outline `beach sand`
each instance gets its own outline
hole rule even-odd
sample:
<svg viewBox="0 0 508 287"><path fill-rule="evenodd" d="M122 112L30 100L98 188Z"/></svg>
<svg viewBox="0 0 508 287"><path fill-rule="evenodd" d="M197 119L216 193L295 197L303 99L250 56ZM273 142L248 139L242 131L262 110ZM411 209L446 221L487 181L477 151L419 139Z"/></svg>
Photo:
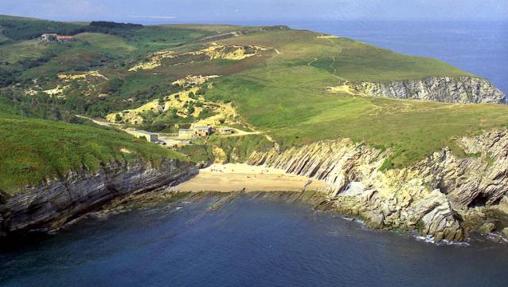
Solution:
<svg viewBox="0 0 508 287"><path fill-rule="evenodd" d="M207 168L200 170L199 174L190 180L172 188L173 189L180 192L234 192L238 191L253 192L300 192L304 190L311 190L316 191L325 190L327 186L324 182L307 178L307 177L288 174L282 170L260 166L253 166L245 164L215 164Z"/></svg>

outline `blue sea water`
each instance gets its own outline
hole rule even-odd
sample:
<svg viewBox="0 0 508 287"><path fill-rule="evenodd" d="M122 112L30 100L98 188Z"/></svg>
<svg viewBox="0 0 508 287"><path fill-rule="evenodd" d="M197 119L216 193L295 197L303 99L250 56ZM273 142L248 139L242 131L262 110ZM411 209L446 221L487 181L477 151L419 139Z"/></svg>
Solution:
<svg viewBox="0 0 508 287"><path fill-rule="evenodd" d="M319 21L317 22L297 22L289 25L294 28L307 29L355 39L384 48L411 55L431 57L439 59L464 70L488 79L506 94L508 93L508 22L475 21L467 22L456 22L392 21Z"/></svg>
<svg viewBox="0 0 508 287"><path fill-rule="evenodd" d="M474 242L469 246L438 246L418 241L408 236L368 230L360 224L330 214L318 213L303 205L243 196L221 208L211 210L212 198L127 213L104 220L89 219L51 238L27 245L3 247L0 253L0 286L63 286L241 286L433 286L462 287L473 286L507 286L508 249L506 245L497 245L485 242Z"/></svg>

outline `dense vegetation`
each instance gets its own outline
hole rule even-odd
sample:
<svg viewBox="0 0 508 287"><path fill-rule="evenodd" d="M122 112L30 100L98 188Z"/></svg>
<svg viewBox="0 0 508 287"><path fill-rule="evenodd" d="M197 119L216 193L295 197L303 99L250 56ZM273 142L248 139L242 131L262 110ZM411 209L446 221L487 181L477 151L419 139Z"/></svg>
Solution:
<svg viewBox="0 0 508 287"><path fill-rule="evenodd" d="M36 19L4 16L0 16L0 26L2 29L2 34L12 40L29 40L37 37L44 33L74 34L76 34L83 29L84 25L41 20Z"/></svg>
<svg viewBox="0 0 508 287"><path fill-rule="evenodd" d="M119 23L103 21L93 21L88 24L70 23L66 23L27 18L4 16L0 16L0 26L2 29L2 34L7 38L15 41L24 40L30 40L38 37L42 34L49 33L55 33L63 35L74 35L86 32L92 32L123 35L123 34L128 34L131 30L142 29L143 25L127 23Z"/></svg>

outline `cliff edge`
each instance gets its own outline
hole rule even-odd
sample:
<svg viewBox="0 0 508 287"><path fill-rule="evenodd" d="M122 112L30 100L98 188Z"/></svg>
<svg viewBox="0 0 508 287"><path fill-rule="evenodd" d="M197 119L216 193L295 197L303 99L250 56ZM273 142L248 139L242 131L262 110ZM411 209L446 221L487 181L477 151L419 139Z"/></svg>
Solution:
<svg viewBox="0 0 508 287"><path fill-rule="evenodd" d="M506 95L487 80L475 77L461 76L463 77L430 77L420 80L386 81L388 82L349 82L343 83L352 94L402 99L412 99L453 103L505 103Z"/></svg>
<svg viewBox="0 0 508 287"><path fill-rule="evenodd" d="M280 168L294 174L306 176L327 182L329 186L327 193L329 204L343 213L364 219L370 227L414 231L437 240L461 241L467 238L471 232L477 231L483 223L492 222L485 214L488 210L506 211L501 208L502 203L508 202L508 130L497 130L477 136L460 138L457 142L464 150L466 155L462 157L455 155L447 148L434 153L423 160L407 168L385 170L382 165L390 155L390 150L382 151L348 140L324 141L297 148L292 148L282 152L253 153L249 160L251 164ZM497 226L501 229L507 226Z"/></svg>
<svg viewBox="0 0 508 287"><path fill-rule="evenodd" d="M128 163L119 163L115 162L104 166L97 172L93 173L81 172L71 172L65 178L57 179L35 187L28 187L22 192L10 197L4 196L0 205L0 235L4 236L10 234L34 231L49 232L58 229L71 220L90 211L95 210L117 197L149 191L161 187L175 185L197 174L197 169L193 164L176 160L166 159L158 167L143 161L139 161Z"/></svg>

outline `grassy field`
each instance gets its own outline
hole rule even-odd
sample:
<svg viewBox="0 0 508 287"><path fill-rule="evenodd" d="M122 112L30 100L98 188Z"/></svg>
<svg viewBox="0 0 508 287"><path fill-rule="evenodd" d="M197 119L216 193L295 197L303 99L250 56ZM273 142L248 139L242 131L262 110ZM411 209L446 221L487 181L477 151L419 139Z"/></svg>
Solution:
<svg viewBox="0 0 508 287"><path fill-rule="evenodd" d="M299 66L312 66L326 71L343 80L380 81L415 79L419 79L431 76L459 76L471 75L439 60L421 57L406 56L389 50L379 48L346 38L319 38L320 34L308 31L283 30L249 34L245 36L227 39L222 43L229 44L250 44L276 48L279 53L267 62L267 66L282 65L290 67Z"/></svg>
<svg viewBox="0 0 508 287"><path fill-rule="evenodd" d="M38 184L45 178L63 176L71 170L79 170L83 169L93 171L98 169L102 163L113 161L129 161L141 158L156 164L163 158L176 158L183 159L182 155L177 153L146 142L142 140L138 140L122 132L85 125L76 125L59 122L25 118L13 116L8 116L0 113L0 132L2 136L0 140L0 190L10 193L15 193L19 187L28 184Z"/></svg>
<svg viewBox="0 0 508 287"><path fill-rule="evenodd" d="M27 40L25 41L18 42L8 45L0 45L0 58L3 63L14 64L24 60L35 59L40 58L49 47L48 46L40 45L40 42L36 40Z"/></svg>
<svg viewBox="0 0 508 287"><path fill-rule="evenodd" d="M132 52L136 50L135 46L131 45L124 39L118 36L98 33L81 33L76 36L76 39L80 40L96 49L105 51L111 53L115 53L124 54Z"/></svg>
<svg viewBox="0 0 508 287"><path fill-rule="evenodd" d="M224 101L232 101L237 107L244 120L252 124L260 130L265 131L284 147L307 144L319 140L339 138L350 138L357 142L363 142L382 149L391 148L394 153L390 166L399 167L412 163L445 146L455 148L453 139L464 135L473 134L496 127L508 127L508 105L468 105L396 100L380 98L356 97L345 94L331 94L326 91L326 86L332 86L337 80L334 76L318 68L301 66L289 68L260 69L218 80L214 88L209 90L206 96L209 100Z"/></svg>

